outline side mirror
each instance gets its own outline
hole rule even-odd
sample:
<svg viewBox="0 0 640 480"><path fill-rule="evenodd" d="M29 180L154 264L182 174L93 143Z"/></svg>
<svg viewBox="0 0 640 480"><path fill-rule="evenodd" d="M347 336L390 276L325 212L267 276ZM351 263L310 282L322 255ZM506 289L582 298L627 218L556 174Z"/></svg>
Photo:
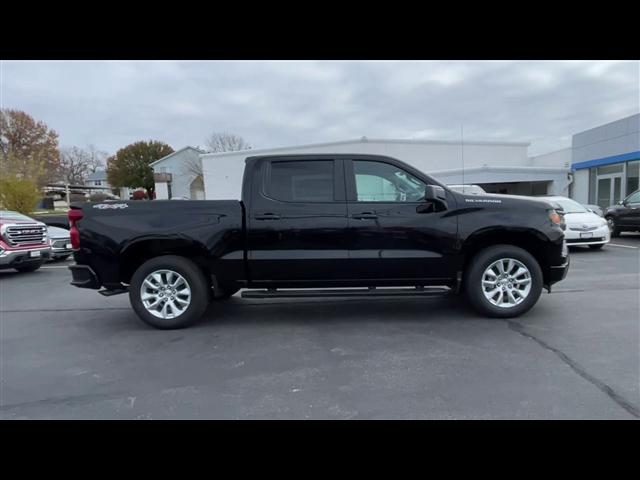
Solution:
<svg viewBox="0 0 640 480"><path fill-rule="evenodd" d="M624 205L624 200L621 200L616 203L619 205Z"/></svg>
<svg viewBox="0 0 640 480"><path fill-rule="evenodd" d="M446 210L448 208L446 200L446 193L443 187L433 185L429 185L425 187L424 200L426 204L419 205L416 210L419 213L431 213L438 211Z"/></svg>
<svg viewBox="0 0 640 480"><path fill-rule="evenodd" d="M445 189L441 187L436 185L429 185L425 187L425 195L424 197L426 201L437 201L446 202L446 194Z"/></svg>

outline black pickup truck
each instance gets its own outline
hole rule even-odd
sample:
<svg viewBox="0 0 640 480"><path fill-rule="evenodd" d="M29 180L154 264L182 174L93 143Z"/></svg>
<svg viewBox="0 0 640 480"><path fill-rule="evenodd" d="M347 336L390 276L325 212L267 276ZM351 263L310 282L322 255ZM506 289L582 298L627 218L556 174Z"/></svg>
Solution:
<svg viewBox="0 0 640 480"><path fill-rule="evenodd" d="M464 292L472 306L488 317L513 317L528 311L537 301L542 290L565 278L569 265L562 217L549 202L525 197L492 195L466 195L449 190L446 186L397 159L374 155L308 155L258 156L246 158L241 201L143 201L73 204L68 214L76 264L70 267L75 287L100 289L105 296L128 291L132 307L143 321L159 329L183 328L200 318L211 300L224 300L243 288L242 297L434 296Z"/></svg>

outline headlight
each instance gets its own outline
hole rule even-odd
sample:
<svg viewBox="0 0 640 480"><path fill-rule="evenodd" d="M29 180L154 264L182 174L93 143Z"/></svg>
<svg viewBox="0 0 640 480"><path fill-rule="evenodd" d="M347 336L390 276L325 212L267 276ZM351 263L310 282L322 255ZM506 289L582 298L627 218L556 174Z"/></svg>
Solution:
<svg viewBox="0 0 640 480"><path fill-rule="evenodd" d="M560 215L558 214L556 210L549 210L548 213L549 213L549 217L552 223L559 225L562 223L562 219Z"/></svg>

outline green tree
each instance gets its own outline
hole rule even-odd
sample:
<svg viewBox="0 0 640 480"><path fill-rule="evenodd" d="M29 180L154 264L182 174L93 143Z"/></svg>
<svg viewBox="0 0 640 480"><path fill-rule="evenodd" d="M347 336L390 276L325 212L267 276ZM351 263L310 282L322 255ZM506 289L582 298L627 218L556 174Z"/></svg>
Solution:
<svg viewBox="0 0 640 480"><path fill-rule="evenodd" d="M0 114L0 173L30 180L40 185L53 180L57 172L59 165L58 134L41 121L37 121L24 111L8 109L1 109Z"/></svg>
<svg viewBox="0 0 640 480"><path fill-rule="evenodd" d="M17 211L17 212L28 215L34 210L41 196L38 188L35 182L25 178L21 178L14 175L3 175L0 179L0 207L9 210Z"/></svg>
<svg viewBox="0 0 640 480"><path fill-rule="evenodd" d="M174 152L171 146L165 143L158 141L140 141L129 145L117 151L115 155L107 159L107 177L110 185L117 188L122 187L135 188L142 187L146 189L150 198L153 198L154 187L153 171L149 164Z"/></svg>

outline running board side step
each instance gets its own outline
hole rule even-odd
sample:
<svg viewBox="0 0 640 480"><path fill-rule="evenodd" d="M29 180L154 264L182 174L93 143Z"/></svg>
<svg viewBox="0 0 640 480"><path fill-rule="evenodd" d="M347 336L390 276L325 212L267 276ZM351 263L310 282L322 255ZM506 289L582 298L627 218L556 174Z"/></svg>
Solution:
<svg viewBox="0 0 640 480"><path fill-rule="evenodd" d="M244 290L241 294L241 298L297 298L320 297L413 297L417 296L426 297L441 297L449 294L453 291L447 287L428 287L406 288L354 288L332 289L307 290L303 289L277 289L255 290Z"/></svg>
<svg viewBox="0 0 640 480"><path fill-rule="evenodd" d="M107 297L125 293L129 292L128 288L120 288L116 289L102 289L97 292L102 295Z"/></svg>

